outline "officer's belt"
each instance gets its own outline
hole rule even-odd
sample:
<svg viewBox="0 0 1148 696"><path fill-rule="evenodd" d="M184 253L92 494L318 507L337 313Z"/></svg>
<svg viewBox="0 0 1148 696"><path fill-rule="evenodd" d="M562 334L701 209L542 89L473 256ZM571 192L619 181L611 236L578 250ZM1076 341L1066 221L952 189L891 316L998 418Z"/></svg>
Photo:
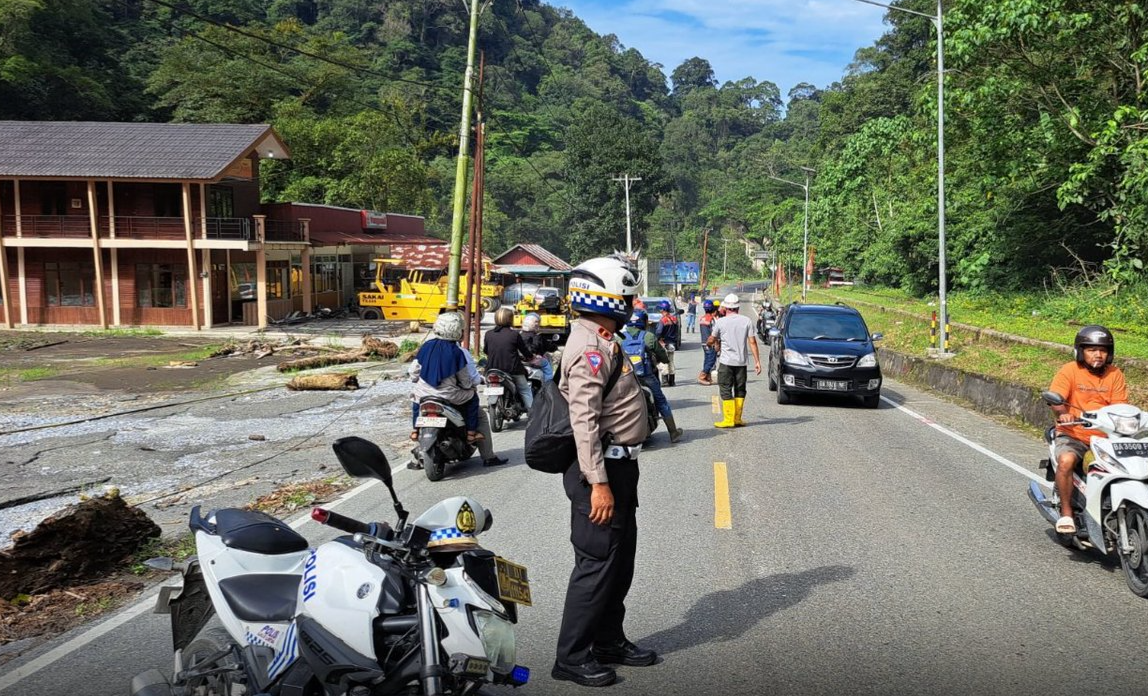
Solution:
<svg viewBox="0 0 1148 696"><path fill-rule="evenodd" d="M642 444L630 446L614 445L609 446L604 449L604 459L615 460L632 459L637 459L642 448Z"/></svg>

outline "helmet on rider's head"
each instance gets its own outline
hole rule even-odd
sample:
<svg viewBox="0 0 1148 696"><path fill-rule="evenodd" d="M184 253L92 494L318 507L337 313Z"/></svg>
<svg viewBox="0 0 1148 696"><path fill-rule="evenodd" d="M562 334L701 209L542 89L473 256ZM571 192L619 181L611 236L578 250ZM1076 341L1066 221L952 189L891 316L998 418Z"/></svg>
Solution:
<svg viewBox="0 0 1148 696"><path fill-rule="evenodd" d="M525 331L536 331L540 326L540 316L537 314L532 312L525 315L522 324L522 329Z"/></svg>
<svg viewBox="0 0 1148 696"><path fill-rule="evenodd" d="M667 300L663 300L659 302L658 308L662 312L670 312L672 307L670 302Z"/></svg>
<svg viewBox="0 0 1148 696"><path fill-rule="evenodd" d="M462 340L464 325L462 314L458 312L444 312L435 319L433 330L436 337L444 340L457 342Z"/></svg>
<svg viewBox="0 0 1148 696"><path fill-rule="evenodd" d="M495 312L495 316L494 318L496 326L503 327L508 327L512 326L514 313L512 309L508 307L501 307Z"/></svg>
<svg viewBox="0 0 1148 696"><path fill-rule="evenodd" d="M646 311L638 309L633 312L626 325L629 326L645 329L648 324L648 315Z"/></svg>
<svg viewBox="0 0 1148 696"><path fill-rule="evenodd" d="M1115 343L1113 335L1106 327L1099 325L1087 325L1079 330L1074 340L1074 352L1076 361L1079 365L1087 367L1084 360L1084 347L1100 347L1108 349L1105 365L1112 364L1115 351Z"/></svg>
<svg viewBox="0 0 1148 696"><path fill-rule="evenodd" d="M630 259L621 253L609 256L590 259L576 266L571 272L570 287L570 307L577 314L596 314L616 320L618 326L625 324L630 317L631 309L638 287L640 274Z"/></svg>

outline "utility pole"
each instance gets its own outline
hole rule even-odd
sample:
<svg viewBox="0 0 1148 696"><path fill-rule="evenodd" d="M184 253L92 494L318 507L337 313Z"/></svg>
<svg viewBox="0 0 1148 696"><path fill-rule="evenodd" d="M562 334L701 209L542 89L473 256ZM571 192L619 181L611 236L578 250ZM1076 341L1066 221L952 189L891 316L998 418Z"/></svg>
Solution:
<svg viewBox="0 0 1148 696"><path fill-rule="evenodd" d="M484 68L484 51L480 56L478 79L479 89L479 98L475 116L475 154L473 161L472 189L469 222L468 253L467 258L466 287L463 297L463 315L466 328L462 342L463 348L473 349L474 354L479 352L479 329L483 313L481 300L482 262L480 249L482 200L483 194L483 165L484 161L482 96ZM474 344L470 340L472 331L474 335Z"/></svg>
<svg viewBox="0 0 1148 696"><path fill-rule="evenodd" d="M451 245L446 304L446 311L458 311L459 282L463 236L463 226L464 206L466 195L467 162L472 104L472 82L476 47L480 0L469 0L470 21L467 54L467 65L464 77L464 85L460 131L460 139L453 199L453 209L451 235Z"/></svg>
<svg viewBox="0 0 1148 696"><path fill-rule="evenodd" d="M703 231L703 237L701 265L699 282L699 286L702 300L708 294L706 290L707 276L706 278L707 266L708 238L710 230L708 228Z"/></svg>
<svg viewBox="0 0 1148 696"><path fill-rule="evenodd" d="M632 182L642 181L642 177L631 177L628 173L620 176L611 177L613 181L619 181L624 183L625 193L626 217L626 250L628 256L632 256L633 252L632 243L631 224L630 201L629 196L630 186Z"/></svg>
<svg viewBox="0 0 1148 696"><path fill-rule="evenodd" d="M723 269L722 273L723 277L725 276L727 271L728 253L728 238L723 236Z"/></svg>

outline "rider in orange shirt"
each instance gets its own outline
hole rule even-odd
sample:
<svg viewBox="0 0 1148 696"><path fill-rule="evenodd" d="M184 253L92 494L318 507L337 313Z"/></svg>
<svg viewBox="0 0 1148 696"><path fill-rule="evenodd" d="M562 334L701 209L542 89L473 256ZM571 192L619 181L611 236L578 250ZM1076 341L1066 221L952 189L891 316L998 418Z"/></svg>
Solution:
<svg viewBox="0 0 1148 696"><path fill-rule="evenodd" d="M1115 349L1113 334L1103 326L1089 325L1079 331L1074 340L1075 360L1062 366L1048 389L1062 396L1067 403L1052 407L1060 424L1066 424L1078 419L1080 412L1094 410L1104 406L1127 402L1127 386L1122 370L1112 365ZM1057 463L1056 476L1056 487L1062 517L1056 522L1056 532L1068 534L1075 533L1076 529L1071 510L1072 473L1089 449L1090 439L1093 435L1104 436L1102 432L1088 429L1080 425L1058 425L1054 451Z"/></svg>

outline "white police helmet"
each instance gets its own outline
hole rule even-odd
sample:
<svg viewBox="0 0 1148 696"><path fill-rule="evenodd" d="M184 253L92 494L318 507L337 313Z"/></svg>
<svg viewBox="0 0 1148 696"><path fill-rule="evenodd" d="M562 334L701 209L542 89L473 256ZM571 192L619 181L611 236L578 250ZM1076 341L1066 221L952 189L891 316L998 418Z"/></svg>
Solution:
<svg viewBox="0 0 1148 696"><path fill-rule="evenodd" d="M456 551L477 547L477 535L489 528L493 517L475 499L459 496L443 500L429 508L415 520L413 524L430 532L427 548L432 551Z"/></svg>
<svg viewBox="0 0 1148 696"><path fill-rule="evenodd" d="M629 258L622 254L618 253L610 256L590 259L576 266L571 272L569 301L571 309L581 314L597 314L615 319L619 325L624 325L630 317L633 300L637 293L640 278L640 274Z"/></svg>

